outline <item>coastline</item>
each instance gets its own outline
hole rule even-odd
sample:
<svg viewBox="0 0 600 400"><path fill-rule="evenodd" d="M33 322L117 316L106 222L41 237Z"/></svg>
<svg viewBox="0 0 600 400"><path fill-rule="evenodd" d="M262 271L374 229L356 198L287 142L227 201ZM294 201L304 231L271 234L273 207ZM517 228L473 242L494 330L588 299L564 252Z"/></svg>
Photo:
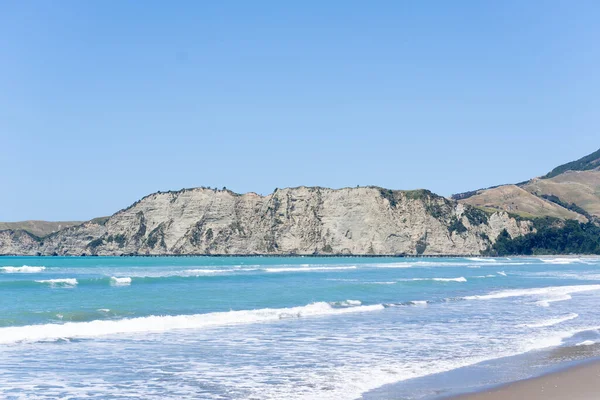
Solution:
<svg viewBox="0 0 600 400"><path fill-rule="evenodd" d="M564 346L534 351L513 356L495 359L448 371L386 385L362 394L361 400L502 400L510 399L521 400L596 400L600 393L600 344L584 346Z"/></svg>
<svg viewBox="0 0 600 400"><path fill-rule="evenodd" d="M448 397L447 400L493 400L516 399L547 400L596 400L600 395L600 360L593 359L571 367L537 377L518 381L495 388L475 393Z"/></svg>

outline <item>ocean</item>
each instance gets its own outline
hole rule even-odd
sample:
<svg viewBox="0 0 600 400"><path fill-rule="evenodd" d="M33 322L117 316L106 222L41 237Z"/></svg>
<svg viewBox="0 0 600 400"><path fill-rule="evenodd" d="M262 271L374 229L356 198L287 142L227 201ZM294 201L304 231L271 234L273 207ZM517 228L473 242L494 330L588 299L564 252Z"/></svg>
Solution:
<svg viewBox="0 0 600 400"><path fill-rule="evenodd" d="M105 399L141 398L258 399L356 399L386 384L404 382L490 361L563 346L588 346L600 341L600 259L566 257L512 258L378 258L172 257L0 257L0 397L12 399L98 398ZM418 387L402 395L409 400L434 395Z"/></svg>

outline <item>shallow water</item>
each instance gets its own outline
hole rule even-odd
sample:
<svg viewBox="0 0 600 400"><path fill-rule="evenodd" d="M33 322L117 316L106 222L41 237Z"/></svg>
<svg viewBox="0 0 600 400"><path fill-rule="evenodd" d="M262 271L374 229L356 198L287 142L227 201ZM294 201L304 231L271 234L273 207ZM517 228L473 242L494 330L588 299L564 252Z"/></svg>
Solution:
<svg viewBox="0 0 600 400"><path fill-rule="evenodd" d="M148 398L265 399L352 399L379 386L451 370L485 361L555 346L590 345L600 340L597 306L600 295L600 260L591 258L407 259L363 258L219 258L211 257L125 258L2 257L0 263L0 398L120 398L131 396Z"/></svg>

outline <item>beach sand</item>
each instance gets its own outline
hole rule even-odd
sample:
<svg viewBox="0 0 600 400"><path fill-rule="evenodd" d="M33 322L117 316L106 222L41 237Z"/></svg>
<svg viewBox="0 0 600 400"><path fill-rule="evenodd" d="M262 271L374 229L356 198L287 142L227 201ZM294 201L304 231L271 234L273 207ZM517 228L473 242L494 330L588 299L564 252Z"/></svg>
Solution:
<svg viewBox="0 0 600 400"><path fill-rule="evenodd" d="M451 397L452 400L545 400L600 400L600 361L578 365L568 369L533 378L512 383L496 388L477 393Z"/></svg>

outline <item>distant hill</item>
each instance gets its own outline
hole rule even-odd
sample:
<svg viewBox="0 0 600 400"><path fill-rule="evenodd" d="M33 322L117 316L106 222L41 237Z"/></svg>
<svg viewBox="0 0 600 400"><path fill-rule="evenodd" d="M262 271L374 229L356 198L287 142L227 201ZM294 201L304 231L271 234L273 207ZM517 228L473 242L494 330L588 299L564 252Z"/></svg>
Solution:
<svg viewBox="0 0 600 400"><path fill-rule="evenodd" d="M600 149L582 158L581 159L564 164L555 168L549 173L542 177L542 179L547 179L552 178L569 171L586 171L596 169L600 167Z"/></svg>
<svg viewBox="0 0 600 400"><path fill-rule="evenodd" d="M29 221L11 222L0 222L0 231L5 230L24 230L36 236L41 237L51 234L65 228L81 224L81 221L50 221L28 220Z"/></svg>
<svg viewBox="0 0 600 400"><path fill-rule="evenodd" d="M578 160L561 165L542 177L513 185L504 185L457 194L451 197L462 203L494 210L502 210L528 218L535 217L552 217L566 220L571 219L582 222L591 221L598 221L600 216L600 149Z"/></svg>
<svg viewBox="0 0 600 400"><path fill-rule="evenodd" d="M308 255L479 255L600 253L600 150L576 161L559 166L544 176L516 184L502 185L454 195L451 200L425 190L402 191L370 186L338 189L303 187L278 189L266 196L250 193L243 194L203 187L150 194L109 217L103 217L84 222L62 222L28 221L0 224L0 255Z"/></svg>
<svg viewBox="0 0 600 400"><path fill-rule="evenodd" d="M501 232L515 238L533 231L533 222L512 217L505 212L486 212L448 199L425 190L402 191L373 187L333 189L318 187L297 187L276 190L265 197L254 193L238 194L224 189L198 188L151 194L107 218L100 218L63 229L44 237L33 237L25 231L0 230L0 254L79 255L271 255L478 255L490 248Z"/></svg>

